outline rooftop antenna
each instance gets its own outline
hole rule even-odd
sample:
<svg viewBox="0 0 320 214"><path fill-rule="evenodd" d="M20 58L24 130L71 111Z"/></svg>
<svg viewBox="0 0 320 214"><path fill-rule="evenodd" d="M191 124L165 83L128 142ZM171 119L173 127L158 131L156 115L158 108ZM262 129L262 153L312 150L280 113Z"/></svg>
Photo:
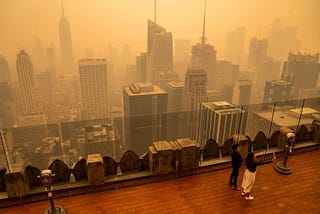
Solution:
<svg viewBox="0 0 320 214"><path fill-rule="evenodd" d="M154 21L156 24L156 0L155 0L154 7Z"/></svg>
<svg viewBox="0 0 320 214"><path fill-rule="evenodd" d="M63 0L62 1L62 17L64 17L64 13Z"/></svg>
<svg viewBox="0 0 320 214"><path fill-rule="evenodd" d="M205 33L205 19L206 5L206 0L205 1L204 13L203 24L203 28L202 39L201 37L202 44L205 44L206 40Z"/></svg>

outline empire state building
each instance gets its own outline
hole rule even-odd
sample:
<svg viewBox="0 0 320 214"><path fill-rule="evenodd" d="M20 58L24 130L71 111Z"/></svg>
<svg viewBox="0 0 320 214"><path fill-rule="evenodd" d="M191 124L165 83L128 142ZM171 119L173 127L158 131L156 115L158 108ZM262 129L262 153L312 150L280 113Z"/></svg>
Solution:
<svg viewBox="0 0 320 214"><path fill-rule="evenodd" d="M63 4L62 7L62 16L59 23L59 32L60 44L61 58L62 72L64 76L70 76L76 74L76 70L75 65L72 48L72 44L70 28L68 20L65 18L64 13Z"/></svg>

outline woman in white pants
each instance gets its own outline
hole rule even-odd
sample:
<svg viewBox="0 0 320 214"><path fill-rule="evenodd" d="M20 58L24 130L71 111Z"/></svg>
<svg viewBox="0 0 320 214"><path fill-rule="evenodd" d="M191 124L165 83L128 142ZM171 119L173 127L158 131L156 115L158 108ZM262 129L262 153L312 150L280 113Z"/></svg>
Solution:
<svg viewBox="0 0 320 214"><path fill-rule="evenodd" d="M249 152L246 158L246 169L243 176L242 185L243 190L242 195L247 197L244 198L247 200L253 200L254 198L254 197L250 195L251 190L255 182L256 172L256 166L264 164L269 163L275 159L275 155L272 160L265 161L261 162L258 162L256 156L253 152Z"/></svg>

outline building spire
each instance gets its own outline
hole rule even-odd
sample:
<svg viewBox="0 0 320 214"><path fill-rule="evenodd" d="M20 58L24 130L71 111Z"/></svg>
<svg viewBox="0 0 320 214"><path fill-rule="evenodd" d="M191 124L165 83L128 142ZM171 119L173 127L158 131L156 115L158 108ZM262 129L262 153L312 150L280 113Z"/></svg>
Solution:
<svg viewBox="0 0 320 214"><path fill-rule="evenodd" d="M61 5L62 9L62 17L64 17L64 13L63 0L62 1L62 7Z"/></svg>
<svg viewBox="0 0 320 214"><path fill-rule="evenodd" d="M204 43L205 45L206 40L205 33L205 20L206 6L206 0L205 1L204 13L203 24L203 30L201 40L203 45Z"/></svg>
<svg viewBox="0 0 320 214"><path fill-rule="evenodd" d="M154 21L156 24L156 0L155 0L154 5Z"/></svg>

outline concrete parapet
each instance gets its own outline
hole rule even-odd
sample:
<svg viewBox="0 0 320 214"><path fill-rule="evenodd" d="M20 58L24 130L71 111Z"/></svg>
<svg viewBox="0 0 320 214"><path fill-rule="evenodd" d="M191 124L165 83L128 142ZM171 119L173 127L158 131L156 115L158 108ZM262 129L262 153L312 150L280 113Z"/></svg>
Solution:
<svg viewBox="0 0 320 214"><path fill-rule="evenodd" d="M88 180L89 184L94 185L104 184L105 180L105 175L104 170L103 159L101 155L102 154L89 154L87 160L87 172Z"/></svg>
<svg viewBox="0 0 320 214"><path fill-rule="evenodd" d="M11 165L10 173L8 170L5 174L4 178L5 180L7 193L9 198L21 197L22 196L27 195L27 194L29 190L29 182L28 177L26 174L25 165L22 163L18 163L20 164L15 164Z"/></svg>

